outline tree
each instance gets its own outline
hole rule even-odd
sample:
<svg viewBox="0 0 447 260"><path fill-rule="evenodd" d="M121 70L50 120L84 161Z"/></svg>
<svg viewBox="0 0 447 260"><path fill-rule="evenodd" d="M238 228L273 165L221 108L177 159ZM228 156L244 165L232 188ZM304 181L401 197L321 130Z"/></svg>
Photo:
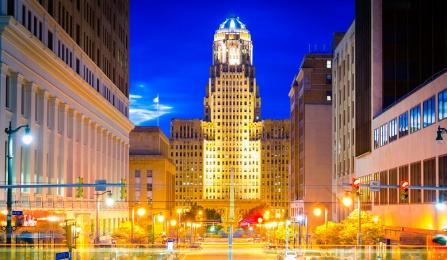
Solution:
<svg viewBox="0 0 447 260"><path fill-rule="evenodd" d="M207 221L208 220L221 220L221 215L215 210L217 209L212 209L206 208L204 214L204 215Z"/></svg>
<svg viewBox="0 0 447 260"><path fill-rule="evenodd" d="M131 238L132 231L131 233L132 222L130 221L124 221L119 224L119 226L112 232L112 237L116 239L118 243L129 244L131 243L132 237ZM133 239L134 243L139 244L144 244L148 242L148 238L150 241L150 237L152 237L152 232L150 229L151 226L145 225L140 225L136 223L134 223Z"/></svg>
<svg viewBox="0 0 447 260"><path fill-rule="evenodd" d="M285 243L286 241L286 230L285 225L280 225L278 229L275 232L275 238L282 243ZM288 243L292 243L293 241L293 230L289 224L288 229Z"/></svg>
<svg viewBox="0 0 447 260"><path fill-rule="evenodd" d="M354 210L342 223L338 223L328 222L328 227L326 230L326 225L318 226L316 229L314 236L318 244L347 245L353 245L357 244L358 222L358 210ZM381 222L378 216L372 216L369 211L361 211L361 220L362 242L364 244L375 244L382 239L384 235Z"/></svg>

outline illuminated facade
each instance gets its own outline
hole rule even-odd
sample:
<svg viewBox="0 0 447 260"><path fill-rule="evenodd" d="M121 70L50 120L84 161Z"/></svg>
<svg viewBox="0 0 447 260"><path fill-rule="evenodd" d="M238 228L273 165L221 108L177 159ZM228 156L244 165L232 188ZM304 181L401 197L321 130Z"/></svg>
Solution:
<svg viewBox="0 0 447 260"><path fill-rule="evenodd" d="M355 141L349 144L345 141L334 141L336 184L349 183L352 176L359 178L361 184L369 185L372 180L379 181L381 185L393 185L373 192L368 186L360 187L360 200L362 210L367 210L382 217L385 234L384 241L388 244L430 244L433 236L437 234L446 234L447 222L445 211L436 207L437 203L443 200L443 187L447 186L446 180L447 150L445 144L440 145L435 142L438 126L445 127L447 92L445 88L447 81L445 68L447 63L445 52L447 44L445 16L442 11L447 7L447 3L440 1L392 1L370 0L356 2L355 35L346 35L347 51L344 55L349 54L349 36L355 39L355 61L348 70L341 58L333 75L347 74L347 78L335 78L337 93L341 92L338 99L348 92L351 105L342 103L334 115L334 122L345 122L346 114L340 111L355 111L349 117L352 123L345 125L335 125L335 139ZM399 186L401 181L408 181L410 186L408 199L401 200ZM350 76L354 84L352 89L345 89ZM356 162L345 163L353 154ZM345 47L339 44L338 50L341 54ZM337 189L337 194L342 196L342 189ZM338 143L342 144L339 156ZM412 22L407 22L410 16ZM435 191L434 187L441 187Z"/></svg>
<svg viewBox="0 0 447 260"><path fill-rule="evenodd" d="M332 80L332 54L318 53L308 53L303 59L299 71L295 77L289 94L291 113L291 159L289 181L289 195L290 201L289 216L294 219L303 213L312 213L314 208L322 204L327 208L328 220L332 220L332 200L331 161L331 138ZM310 231L314 230L316 226L324 224L325 216L319 218L315 217L309 218L308 226Z"/></svg>
<svg viewBox="0 0 447 260"><path fill-rule="evenodd" d="M23 146L20 141L20 132L15 135L13 151L13 184L75 184L79 176L83 178L85 183L93 183L97 180L105 180L109 183L119 183L121 178L127 178L129 167L129 132L135 127L128 118L129 103L127 86L128 78L128 33L129 1L115 1L111 2L78 0L74 1L47 1L17 0L13 1L1 1L0 30L1 61L0 94L0 125L5 129L11 120L12 127L28 124L34 139L30 146ZM82 229L78 242L83 243L93 242L95 230L95 216L98 198L102 202L105 196L97 196L94 187L84 187L83 193L78 198L74 187L40 188L13 189L13 209L36 217L38 225L51 216L57 215L58 221L75 220ZM119 187L108 187L112 192L116 201L112 208L101 207L99 214L99 236L108 235L119 222L128 218L127 202L119 200ZM64 232L57 222L52 228L27 230L33 233L42 232L42 237L52 232L60 236ZM0 136L1 143L6 144L7 135L3 132ZM5 205L6 194L2 192L0 196L1 203ZM0 168L6 169L5 160L0 160ZM0 150L0 156L6 157L5 148ZM4 173L0 178L5 183Z"/></svg>
<svg viewBox="0 0 447 260"><path fill-rule="evenodd" d="M149 218L150 221L154 215L160 212L167 220L176 214L174 204L174 193L175 165L169 158L169 140L159 127L147 126L136 126L130 133L129 167L129 177L128 182L130 189L128 189L129 216L130 218L133 210L135 215L135 209L144 208L147 212L142 216L138 218ZM157 225L155 230L158 237L162 231L160 225Z"/></svg>
<svg viewBox="0 0 447 260"><path fill-rule="evenodd" d="M175 119L171 122L171 157L176 165L176 207L185 207L195 205L218 209L224 218L228 219L231 183L230 179L234 179L235 219L240 218L245 211L263 203L268 204L273 213L279 216L285 213L288 206L287 193L289 150L290 120L260 120L261 102L253 62L253 47L250 33L237 17L231 16L215 31L213 46L213 63L210 68L209 82L207 86L204 101L204 120L196 119L189 120Z"/></svg>
<svg viewBox="0 0 447 260"><path fill-rule="evenodd" d="M333 70L333 86L332 135L332 154L333 164L332 169L333 191L338 199L342 198L351 187L342 187L342 183L350 183L353 177L356 177L355 172L355 86L355 21L350 27L336 47L334 51ZM349 210L341 203L335 203L333 219L339 222L344 219L349 215Z"/></svg>

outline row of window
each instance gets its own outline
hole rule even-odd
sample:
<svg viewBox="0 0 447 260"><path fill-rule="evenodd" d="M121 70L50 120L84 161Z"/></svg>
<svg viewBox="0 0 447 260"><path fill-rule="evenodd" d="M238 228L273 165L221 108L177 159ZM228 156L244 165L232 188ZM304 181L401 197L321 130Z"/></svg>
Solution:
<svg viewBox="0 0 447 260"><path fill-rule="evenodd" d="M56 53L60 59L64 61L68 65L75 70L77 74L81 75L80 66L80 59L75 55L73 55L73 52L58 38L58 47L57 54L56 52L53 47L54 37L53 39L53 34L49 29L47 32L47 47L52 51ZM31 33L43 43L43 25L42 21L38 21L38 16L33 15L32 11L27 9L25 5L22 5L22 18L21 22ZM106 97L107 90L110 91L108 87L105 84L104 87L103 96L122 113L127 116L127 108L123 102L119 100L118 104L115 104L115 95L111 95L114 97ZM90 69L84 65L84 72L83 78L93 87L94 79ZM99 93L99 80L97 80L97 84L96 88ZM75 67L73 65L74 56L75 56ZM108 75L110 79L114 79Z"/></svg>
<svg viewBox="0 0 447 260"><path fill-rule="evenodd" d="M361 183L367 183L371 180L379 180L382 185L399 185L400 181L408 181L410 186L441 187L447 187L447 155L438 156L438 176L436 176L436 158L431 158L421 161L417 161L409 164L375 173L372 175L365 176L360 179ZM437 203L436 196L437 191L434 189L419 189L413 188L409 190L409 197L405 200L399 197L399 188L381 188L379 192L374 192L374 194L370 194L370 190L366 187L362 187L362 193L365 193L364 199L368 199L370 203L373 196L375 205L399 204L406 204Z"/></svg>
<svg viewBox="0 0 447 260"><path fill-rule="evenodd" d="M434 96L422 102L422 113L421 110L421 103L398 116L398 118L394 118L387 123L374 130L374 148L376 149L385 145L389 142L392 142L409 134L419 131L421 127L425 128L435 123L436 121L435 97ZM447 89L438 94L438 120L441 120L447 117Z"/></svg>

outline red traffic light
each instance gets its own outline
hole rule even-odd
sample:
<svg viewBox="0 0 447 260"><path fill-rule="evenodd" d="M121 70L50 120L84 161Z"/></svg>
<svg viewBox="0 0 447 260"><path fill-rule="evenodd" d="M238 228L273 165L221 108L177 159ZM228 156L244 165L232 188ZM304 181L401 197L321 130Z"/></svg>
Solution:
<svg viewBox="0 0 447 260"><path fill-rule="evenodd" d="M400 184L400 194L401 200L406 200L408 197L408 190L409 182L407 181L401 181Z"/></svg>
<svg viewBox="0 0 447 260"><path fill-rule="evenodd" d="M352 183L351 183L353 187L357 187L356 188L360 186L360 180L357 178L352 178Z"/></svg>
<svg viewBox="0 0 447 260"><path fill-rule="evenodd" d="M408 189L409 184L408 181L401 181L400 184L400 188L403 189Z"/></svg>
<svg viewBox="0 0 447 260"><path fill-rule="evenodd" d="M351 192L357 196L358 194L359 196L360 180L357 178L352 178L352 180L351 184L352 188Z"/></svg>

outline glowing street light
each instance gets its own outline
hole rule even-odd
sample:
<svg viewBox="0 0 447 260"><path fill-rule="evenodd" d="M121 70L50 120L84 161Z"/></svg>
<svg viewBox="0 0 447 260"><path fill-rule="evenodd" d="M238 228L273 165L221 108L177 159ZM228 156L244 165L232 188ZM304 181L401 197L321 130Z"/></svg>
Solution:
<svg viewBox="0 0 447 260"><path fill-rule="evenodd" d="M131 230L131 243L134 243L134 236L135 214L135 204L132 208L132 213ZM144 215L146 212L147 211L143 208L138 208L137 213L140 217Z"/></svg>
<svg viewBox="0 0 447 260"><path fill-rule="evenodd" d="M155 241L155 222L156 224L155 220L157 217L158 222L163 222L164 220L164 215L163 217L162 212L160 212L158 213L153 215L153 224L152 228L153 240L153 244Z"/></svg>
<svg viewBox="0 0 447 260"><path fill-rule="evenodd" d="M32 139L30 132L29 124L20 126L15 129L12 129L12 125L10 120L9 127L5 129L5 133L8 134L7 153L7 166L8 164L7 173L7 186L12 185L12 167L13 149L12 151L13 145L13 135L18 132L21 128L25 128L25 134L22 138L23 143L27 145L31 143ZM8 214L7 212L6 239L6 244L11 247L11 238L13 229L12 226L12 188L7 187L7 208Z"/></svg>

